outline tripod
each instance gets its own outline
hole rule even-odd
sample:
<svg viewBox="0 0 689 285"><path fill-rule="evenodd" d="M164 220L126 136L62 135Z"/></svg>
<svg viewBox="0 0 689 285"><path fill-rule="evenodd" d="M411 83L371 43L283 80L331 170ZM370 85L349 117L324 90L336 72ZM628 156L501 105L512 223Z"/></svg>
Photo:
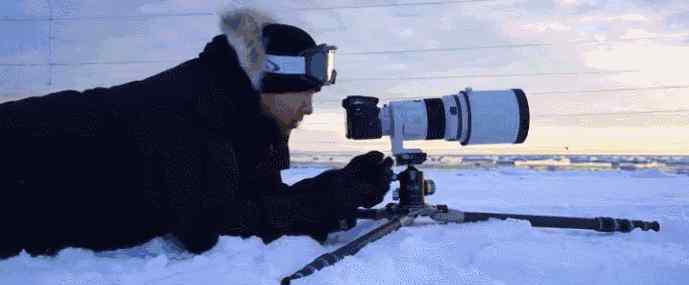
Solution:
<svg viewBox="0 0 689 285"><path fill-rule="evenodd" d="M422 164L426 159L426 153L419 153L407 153L396 155L397 165L407 165L406 169L397 175L397 179L400 183L400 188L393 193L393 199L400 201L396 203L391 203L380 209L358 210L357 218L374 220L387 219L388 222L367 233L334 251L320 256L300 270L289 276L282 279L281 284L285 285L296 279L310 275L323 268L334 264L346 257L355 254L367 245L403 227L413 224L415 219L419 217L428 217L437 222L444 224L486 221L492 218L499 219L515 219L529 221L532 227L579 229L592 230L602 232L629 232L636 228L646 231L651 230L658 232L661 227L657 221L650 222L637 220L619 219L606 217L588 218L513 214L477 212L466 212L449 208L445 205L430 205L425 203L425 196L432 195L435 191L435 185L433 181L424 179L423 173L413 165Z"/></svg>

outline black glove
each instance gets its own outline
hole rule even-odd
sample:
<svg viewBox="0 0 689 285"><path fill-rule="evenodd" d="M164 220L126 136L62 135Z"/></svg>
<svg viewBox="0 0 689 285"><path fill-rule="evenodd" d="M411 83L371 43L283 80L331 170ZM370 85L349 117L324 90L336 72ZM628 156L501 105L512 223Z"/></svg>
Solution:
<svg viewBox="0 0 689 285"><path fill-rule="evenodd" d="M393 164L393 160L389 157L385 158L382 152L372 151L362 155L360 155L351 160L346 167L342 170L342 174L347 181L346 184L359 194L357 206L361 206L370 208L382 202L385 195L389 190L393 173L391 168Z"/></svg>
<svg viewBox="0 0 689 285"><path fill-rule="evenodd" d="M270 241L284 234L301 235L308 235L321 242L325 241L328 233L339 230L347 230L356 225L355 211L360 206L370 208L381 202L389 189L392 176L391 168L393 163L391 158L384 159L384 155L376 150L366 154L355 157L345 168L327 171L315 177L299 181L283 193L264 197L262 209L262 225L259 235L265 240Z"/></svg>

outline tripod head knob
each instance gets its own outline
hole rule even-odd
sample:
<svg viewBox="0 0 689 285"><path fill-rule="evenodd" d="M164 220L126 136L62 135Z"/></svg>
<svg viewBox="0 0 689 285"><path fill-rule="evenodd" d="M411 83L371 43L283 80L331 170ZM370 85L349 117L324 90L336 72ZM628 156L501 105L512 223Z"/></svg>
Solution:
<svg viewBox="0 0 689 285"><path fill-rule="evenodd" d="M425 196L429 196L434 194L436 190L436 185L434 181L429 179L425 179L424 182L424 194Z"/></svg>

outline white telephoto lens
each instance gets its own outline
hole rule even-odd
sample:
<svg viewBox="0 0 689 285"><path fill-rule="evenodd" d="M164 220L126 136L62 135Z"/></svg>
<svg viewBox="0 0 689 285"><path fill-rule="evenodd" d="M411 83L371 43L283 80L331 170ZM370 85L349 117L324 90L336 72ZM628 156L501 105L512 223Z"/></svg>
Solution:
<svg viewBox="0 0 689 285"><path fill-rule="evenodd" d="M523 91L519 89L486 91L474 91L468 89L457 94L421 100L394 101L384 106L379 115L384 135L391 135L395 133L395 127L400 129L398 133L403 140L426 140L443 139L449 141L459 141L461 145L486 144L523 143L528 133L529 125L529 111L527 99Z"/></svg>
<svg viewBox="0 0 689 285"><path fill-rule="evenodd" d="M462 128L462 132L460 136L460 141L461 145L483 144L518 143L523 143L528 133L529 125L529 111L527 99L523 91L518 89L512 90L486 91L474 91L468 90L456 95L461 103L467 106L462 106L461 110L466 112L461 118L468 118L468 122L462 122L466 128Z"/></svg>

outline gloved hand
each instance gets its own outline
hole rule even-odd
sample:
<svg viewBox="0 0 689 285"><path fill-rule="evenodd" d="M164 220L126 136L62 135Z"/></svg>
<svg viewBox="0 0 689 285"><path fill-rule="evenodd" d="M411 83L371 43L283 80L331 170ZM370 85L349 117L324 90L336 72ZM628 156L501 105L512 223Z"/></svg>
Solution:
<svg viewBox="0 0 689 285"><path fill-rule="evenodd" d="M381 202L389 189L393 172L391 168L393 163L392 158L384 158L383 154L375 151L355 157L345 168L326 171L315 177L300 181L279 195L264 196L262 209L263 223L260 235L265 239L272 240L283 234L308 235L321 242L325 241L328 233L339 230L346 230L356 225L355 210L361 206L369 208Z"/></svg>
<svg viewBox="0 0 689 285"><path fill-rule="evenodd" d="M392 169L393 161L391 157L384 158L383 153L376 151L372 151L356 157L350 161L342 171L342 175L346 177L349 185L353 188L355 192L359 193L358 202L358 206L370 208L382 202L384 196L389 190L391 181L393 174Z"/></svg>

